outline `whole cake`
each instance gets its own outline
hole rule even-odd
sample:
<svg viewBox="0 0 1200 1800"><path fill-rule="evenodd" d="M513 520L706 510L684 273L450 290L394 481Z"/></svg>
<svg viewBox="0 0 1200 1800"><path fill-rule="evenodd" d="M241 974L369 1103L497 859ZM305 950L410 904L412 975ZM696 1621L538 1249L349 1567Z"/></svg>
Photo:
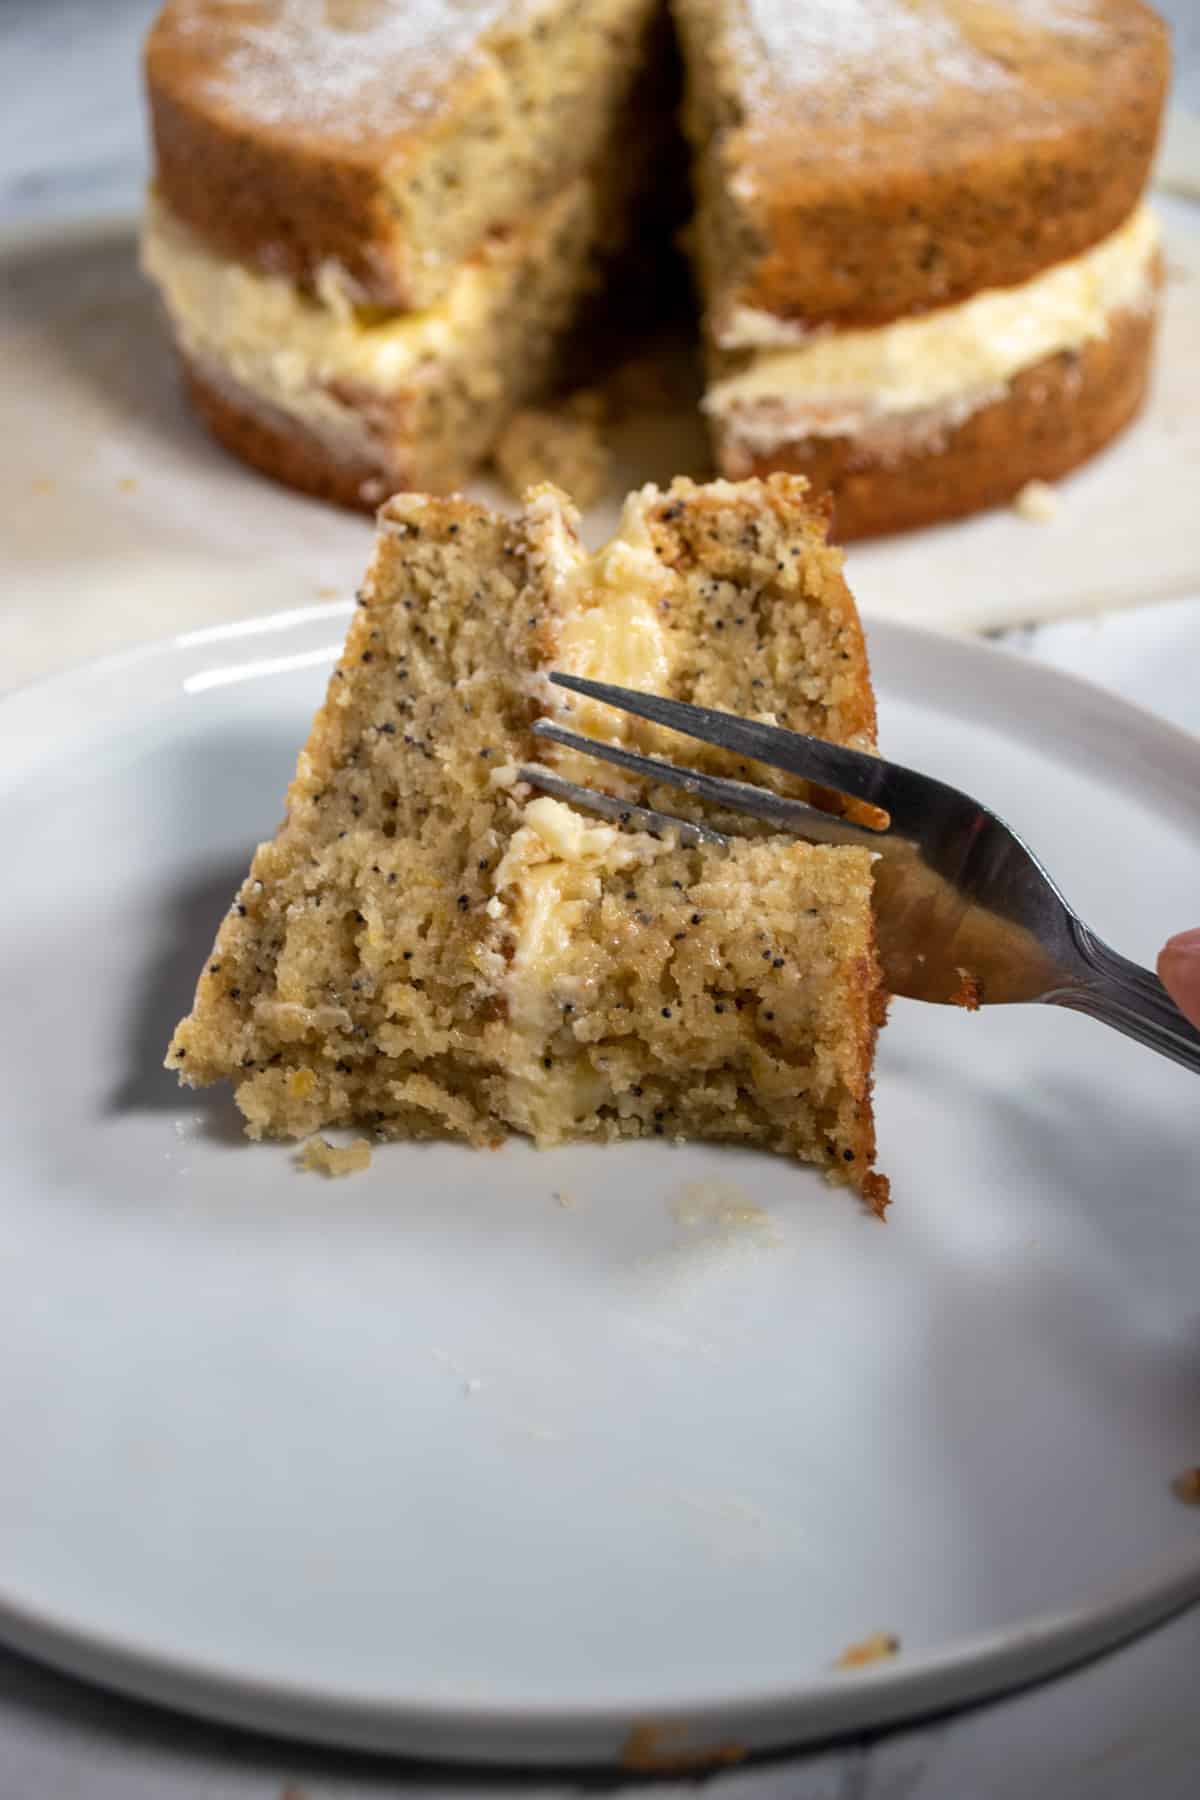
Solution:
<svg viewBox="0 0 1200 1800"><path fill-rule="evenodd" d="M710 380L704 402L718 465L729 476L793 469L832 494L840 538L946 519L1006 499L1032 479L1055 479L1103 446L1134 416L1146 389L1160 273L1156 229L1142 203L1169 73L1166 28L1140 0L670 0L608 0L169 0L149 38L146 62L157 167L143 258L167 305L196 406L223 442L270 474L345 503L370 506L399 486L449 491L488 456L514 409L553 381L588 315L619 313L654 284L675 201L672 60L682 48L694 210L692 245Z"/></svg>
<svg viewBox="0 0 1200 1800"><path fill-rule="evenodd" d="M544 1145L575 1137L713 1138L755 1144L817 1164L883 1210L887 1183L876 1173L870 1073L883 1004L874 944L871 852L807 844L720 814L708 815L736 841L692 846L595 821L529 789L517 770L539 760L575 775L580 759L533 736L535 718L557 712L585 730L679 757L678 737L567 695L544 678L555 667L778 721L865 749L874 747L874 704L857 612L801 478L697 486L685 479L629 497L618 536L594 556L580 548L573 508L556 488L533 489L515 520L457 498L399 495L383 506L376 552L339 662L289 791L284 825L259 851L224 923L166 1059L189 1085L231 1079L251 1135L306 1136L330 1125L364 1124L381 1137L453 1136L481 1146L517 1131ZM690 802L589 763L590 784L679 813ZM685 743L687 759L724 772L748 772L721 752ZM803 795L804 784L750 764L751 777Z"/></svg>

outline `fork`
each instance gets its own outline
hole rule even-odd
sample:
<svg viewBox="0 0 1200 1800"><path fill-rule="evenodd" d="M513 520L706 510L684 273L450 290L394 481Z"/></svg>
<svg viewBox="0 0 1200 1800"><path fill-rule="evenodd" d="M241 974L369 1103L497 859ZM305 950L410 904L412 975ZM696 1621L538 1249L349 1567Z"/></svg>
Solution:
<svg viewBox="0 0 1200 1800"><path fill-rule="evenodd" d="M1173 1004L1156 975L1109 948L1074 912L1035 855L997 815L956 787L867 753L728 713L555 671L549 679L561 688L868 804L881 823L863 824L742 780L719 777L576 733L553 719L539 719L532 728L539 738L750 817L812 842L865 846L876 854L874 909L884 985L892 994L973 1009L982 1004L1040 1002L1083 1012L1200 1074L1200 1034ZM641 806L565 779L539 763L518 772L531 786L578 806L656 834L675 833L682 844L730 842L709 825Z"/></svg>

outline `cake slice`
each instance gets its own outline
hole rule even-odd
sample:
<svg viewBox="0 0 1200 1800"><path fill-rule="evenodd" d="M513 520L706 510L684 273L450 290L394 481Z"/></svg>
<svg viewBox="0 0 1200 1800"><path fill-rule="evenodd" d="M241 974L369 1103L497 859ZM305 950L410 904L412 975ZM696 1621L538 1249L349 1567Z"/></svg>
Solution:
<svg viewBox="0 0 1200 1800"><path fill-rule="evenodd" d="M790 468L833 495L835 529L841 539L929 523L1010 499L1029 479L1056 479L1107 443L1136 414L1146 390L1160 274L1157 226L1142 204L1170 74L1166 27L1141 0L672 0L687 68L686 125L693 152L695 266L704 304L710 386L705 403L719 467L730 476Z"/></svg>
<svg viewBox="0 0 1200 1800"><path fill-rule="evenodd" d="M551 486L532 491L515 521L459 499L398 495L381 509L378 545L344 649L289 791L284 825L256 854L201 976L192 1013L178 1026L166 1060L191 1086L230 1078L251 1135L305 1136L331 1125L365 1124L382 1137L452 1136L480 1146L521 1131L543 1145L578 1137L711 1137L758 1145L817 1164L883 1209L887 1184L876 1172L870 1072L883 1005L874 946L869 851L805 844L730 818L720 824L743 833L727 850L617 829L530 791L517 769L551 754L529 728L551 710L585 729L806 793L805 785L565 695L545 679L557 667L782 722L864 748L874 747L874 706L857 612L801 479L698 486L686 480L630 496L617 537L595 556L581 549L571 504ZM588 765L591 783L680 811L680 798ZM558 768L572 774L579 759L559 751Z"/></svg>

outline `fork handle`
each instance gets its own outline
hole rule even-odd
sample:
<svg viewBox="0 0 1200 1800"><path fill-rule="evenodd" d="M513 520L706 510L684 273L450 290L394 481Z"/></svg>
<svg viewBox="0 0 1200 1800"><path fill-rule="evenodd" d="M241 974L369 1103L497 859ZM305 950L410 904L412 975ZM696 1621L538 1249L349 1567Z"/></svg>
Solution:
<svg viewBox="0 0 1200 1800"><path fill-rule="evenodd" d="M1082 967L1079 977L1045 997L1050 1003L1077 1010L1104 1023L1200 1075L1200 1033L1180 1012L1155 974L1117 953L1082 924L1076 923L1072 934Z"/></svg>

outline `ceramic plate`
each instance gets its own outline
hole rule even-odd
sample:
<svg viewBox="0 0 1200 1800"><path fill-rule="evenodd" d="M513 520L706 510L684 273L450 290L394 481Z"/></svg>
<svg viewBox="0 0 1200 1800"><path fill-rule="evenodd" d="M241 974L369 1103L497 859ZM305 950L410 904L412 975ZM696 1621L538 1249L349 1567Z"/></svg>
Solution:
<svg viewBox="0 0 1200 1800"><path fill-rule="evenodd" d="M159 1067L167 1038L254 842L274 829L287 777L345 627L345 608L329 607L192 635L28 689L0 705L0 1133L0 1632L16 1646L104 1683L264 1729L441 1757L588 1762L727 1753L879 1724L1045 1674L1148 1623L1200 1592L1200 1514L1172 1495L1172 1477L1200 1459L1200 1147L1195 1078L1086 1020L1040 1008L965 1014L897 1003L878 1058L879 1129L896 1201L886 1227L812 1173L745 1151L647 1145L559 1150L381 1146L368 1173L338 1183L298 1171L292 1149L244 1142L228 1094L185 1095ZM878 623L871 640L887 750L980 793L1026 833L1092 923L1145 961L1170 930L1195 922L1200 884L1200 746L1099 692L987 649ZM877 1632L897 1636L899 1655L853 1670L838 1659Z"/></svg>

